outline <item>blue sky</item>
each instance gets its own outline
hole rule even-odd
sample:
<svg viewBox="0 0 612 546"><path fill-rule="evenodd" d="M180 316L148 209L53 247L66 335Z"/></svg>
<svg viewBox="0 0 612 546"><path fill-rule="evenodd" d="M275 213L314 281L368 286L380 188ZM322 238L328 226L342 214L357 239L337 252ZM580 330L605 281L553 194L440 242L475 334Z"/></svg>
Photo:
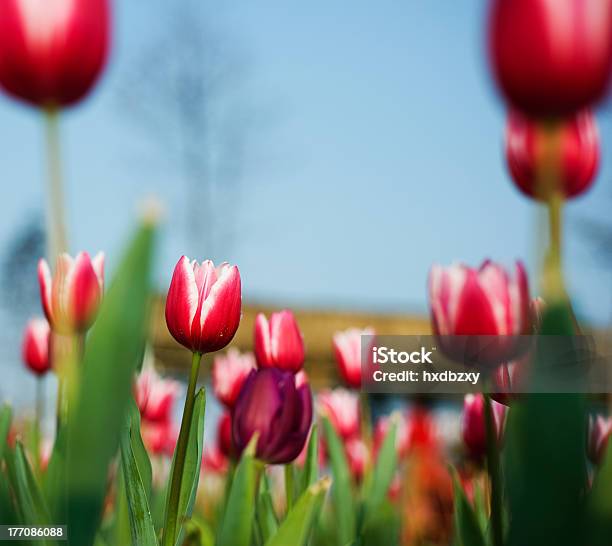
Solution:
<svg viewBox="0 0 612 546"><path fill-rule="evenodd" d="M214 256L239 264L246 297L283 306L299 305L404 312L426 311L426 276L431 263L459 260L475 265L487 256L508 264L520 257L533 267L535 206L520 196L508 180L502 158L504 110L489 80L483 43L484 2L435 0L404 2L241 2L205 2L207 24L246 59L248 69L240 85L240 95L259 121L251 129L238 199L233 204L238 231L234 244ZM160 290L166 287L178 256L193 250L185 236L183 182L159 148L128 120L118 105L118 91L135 55L164 30L165 14L159 2L116 2L116 34L112 61L98 89L86 103L66 115L63 124L65 170L72 249L106 250L111 271L142 196L157 194L167 210L156 275ZM44 169L41 125L35 112L2 97L0 105L3 192L0 201L0 246L11 236L29 214L42 208ZM612 200L609 182L610 121L600 114L603 165L594 190L568 207L567 269L570 288L582 313L595 322L607 322L611 311L610 277L593 258L593 251L576 231L576 218L605 218Z"/></svg>

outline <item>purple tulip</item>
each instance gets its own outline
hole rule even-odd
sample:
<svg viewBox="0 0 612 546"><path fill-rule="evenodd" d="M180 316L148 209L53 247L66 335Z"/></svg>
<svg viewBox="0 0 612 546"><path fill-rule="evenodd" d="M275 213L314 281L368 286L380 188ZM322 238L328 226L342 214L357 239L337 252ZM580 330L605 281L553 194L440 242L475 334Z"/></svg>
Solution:
<svg viewBox="0 0 612 546"><path fill-rule="evenodd" d="M251 371L242 388L232 412L232 433L235 447L239 453L243 451L254 434L258 433L256 453L257 458L271 464L285 464L295 459L301 452L307 439L312 419L312 397L309 385L292 373L274 368L264 368Z"/></svg>

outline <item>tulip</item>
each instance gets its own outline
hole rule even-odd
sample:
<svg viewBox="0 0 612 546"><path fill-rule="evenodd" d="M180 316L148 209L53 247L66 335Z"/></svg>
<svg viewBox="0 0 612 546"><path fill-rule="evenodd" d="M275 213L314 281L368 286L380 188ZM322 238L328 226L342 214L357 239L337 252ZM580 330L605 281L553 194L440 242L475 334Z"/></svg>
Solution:
<svg viewBox="0 0 612 546"><path fill-rule="evenodd" d="M241 313L241 282L238 268L225 263L216 268L211 260L206 260L200 265L195 261L191 262L184 255L178 262L175 268L166 300L165 315L168 328L173 337L181 344L195 353L201 354L220 350L231 341L238 327Z"/></svg>
<svg viewBox="0 0 612 546"><path fill-rule="evenodd" d="M287 310L272 313L269 322L263 313L257 314L255 325L255 355L258 366L262 368L271 367L296 373L300 371L304 363L305 353L302 335L292 312Z"/></svg>
<svg viewBox="0 0 612 546"><path fill-rule="evenodd" d="M530 197L541 200L549 200L552 191L558 191L566 198L572 198L585 192L592 184L599 162L599 138L595 120L590 111L583 111L560 125L559 132L558 156L556 160L558 171L558 188L543 187L541 182L542 163L545 159L544 145L539 136L540 127L539 122L530 119L517 112L510 112L506 133L506 157L509 170L516 185L522 193Z"/></svg>
<svg viewBox="0 0 612 546"><path fill-rule="evenodd" d="M612 3L599 0L493 0L489 30L490 59L498 85L509 103L514 107L528 114L539 117L552 117L565 116L596 103L606 93L612 64Z"/></svg>
<svg viewBox="0 0 612 546"><path fill-rule="evenodd" d="M368 347L364 348L364 357L366 354L369 361L371 354L371 347L373 344L374 329L368 328L361 330L352 328L347 330L335 333L333 337L333 347L334 353L340 374L347 385L353 388L361 388L362 378L362 349L361 344L362 336L367 336L368 343Z"/></svg>
<svg viewBox="0 0 612 546"><path fill-rule="evenodd" d="M612 418L606 418L598 414L594 420L592 416L589 419L589 434L587 450L589 458L593 464L598 465L603 461L608 442L612 432Z"/></svg>
<svg viewBox="0 0 612 546"><path fill-rule="evenodd" d="M53 331L65 334L76 333L81 334L87 331L95 320L102 299L104 280L104 253L98 253L92 260L87 252L81 252L74 259L66 253L59 254L57 261L56 270L53 276L46 261L41 259L38 266L38 275L43 309Z"/></svg>
<svg viewBox="0 0 612 546"><path fill-rule="evenodd" d="M398 415L396 421L396 435L395 442L396 452L399 459L403 458L407 454L409 446L408 429L404 416ZM374 429L374 451L377 455L387 435L392 422L391 416L383 416L377 420Z"/></svg>
<svg viewBox="0 0 612 546"><path fill-rule="evenodd" d="M152 454L172 457L177 443L178 432L172 420L162 422L142 422L141 427L141 432L143 441L146 447Z"/></svg>
<svg viewBox="0 0 612 546"><path fill-rule="evenodd" d="M357 438L352 438L345 443L345 451L350 472L356 482L361 482L365 472L365 469L369 462L370 456L367 446L361 438L355 437Z"/></svg>
<svg viewBox="0 0 612 546"><path fill-rule="evenodd" d="M312 419L312 397L309 385L306 383L297 388L295 374L274 368L265 368L251 371L232 410L232 434L234 445L239 453L243 451L254 434L258 434L256 457L270 464L287 464L298 456L305 444L309 432Z"/></svg>
<svg viewBox="0 0 612 546"><path fill-rule="evenodd" d="M246 353L242 354L234 348L230 348L226 354L222 356L220 355L215 357L212 370L212 377L213 389L216 396L226 407L231 409L235 402L246 378L252 369L255 368L255 357L250 353Z"/></svg>
<svg viewBox="0 0 612 546"><path fill-rule="evenodd" d="M334 428L342 439L348 439L359 434L360 428L360 414L359 399L356 393L340 388L336 389L323 391L318 396L319 412L327 417Z"/></svg>
<svg viewBox="0 0 612 546"><path fill-rule="evenodd" d="M406 418L407 438L406 443L410 451L421 450L436 450L439 446L438 428L430 412L426 409L417 405L410 412Z"/></svg>
<svg viewBox="0 0 612 546"><path fill-rule="evenodd" d="M22 344L22 359L26 366L36 375L41 376L48 372L51 368L51 363L49 347L50 341L50 328L47 320L40 318L30 319L26 327Z"/></svg>
<svg viewBox="0 0 612 546"><path fill-rule="evenodd" d="M459 264L445 268L435 265L429 274L429 292L433 332L438 339L439 347L449 358L468 364L495 365L512 359L524 349L524 342L517 336L531 334L531 320L529 290L525 271L520 261L516 264L514 277L510 276L502 267L490 261L485 261L478 270ZM464 339L455 336L472 336ZM474 336L490 336L486 338L479 338Z"/></svg>
<svg viewBox="0 0 612 546"><path fill-rule="evenodd" d="M229 458L233 457L234 453L232 438L232 426L231 413L227 411L222 414L217 425L217 444L221 452L224 456Z"/></svg>
<svg viewBox="0 0 612 546"><path fill-rule="evenodd" d="M227 458L219 448L218 444L213 444L212 446L208 446L204 449L201 466L205 472L211 472L215 474L224 474L228 469L229 463Z"/></svg>
<svg viewBox="0 0 612 546"><path fill-rule="evenodd" d="M464 444L467 449L470 456L477 460L481 459L486 455L487 441L487 437L485 415L485 397L481 394L467 394L464 399L464 403L462 421L462 435ZM505 421L506 406L491 400L497 442L501 442Z"/></svg>
<svg viewBox="0 0 612 546"><path fill-rule="evenodd" d="M110 9L108 0L3 0L0 5L0 84L10 95L41 108L70 106L79 102L92 88L103 69L108 55L110 27Z"/></svg>
<svg viewBox="0 0 612 546"><path fill-rule="evenodd" d="M182 393L182 388L180 383L171 379L164 379L159 376L154 369L150 368L142 371L136 380L134 389L136 402L143 420L154 422L165 422L172 419L172 412L175 400Z"/></svg>

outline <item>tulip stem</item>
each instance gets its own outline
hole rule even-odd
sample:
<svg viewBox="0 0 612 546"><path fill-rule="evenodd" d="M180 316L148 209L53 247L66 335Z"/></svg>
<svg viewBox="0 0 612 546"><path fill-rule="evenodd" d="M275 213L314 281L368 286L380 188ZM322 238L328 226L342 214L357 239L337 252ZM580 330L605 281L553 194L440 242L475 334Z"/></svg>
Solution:
<svg viewBox="0 0 612 546"><path fill-rule="evenodd" d="M194 408L195 398L195 393L202 355L203 354L193 352L192 363L189 381L179 435L175 452L169 492L167 503L165 523L163 531L162 542L162 546L174 546L177 534L178 520L178 511L181 491L184 466Z"/></svg>
<svg viewBox="0 0 612 546"><path fill-rule="evenodd" d="M497 430L495 425L491 398L490 394L484 394L485 406L485 415L487 458L487 468L489 475L491 487L491 514L492 546L503 546L503 510L500 467Z"/></svg>
<svg viewBox="0 0 612 546"><path fill-rule="evenodd" d="M287 514L290 512L293 506L294 486L294 476L293 467L291 463L285 465L284 471L285 477L285 485Z"/></svg>
<svg viewBox="0 0 612 546"><path fill-rule="evenodd" d="M58 254L67 250L67 240L65 222L64 200L62 177L59 128L59 113L56 108L50 107L45 110L45 135L47 155L48 185L47 228L47 252L52 268Z"/></svg>

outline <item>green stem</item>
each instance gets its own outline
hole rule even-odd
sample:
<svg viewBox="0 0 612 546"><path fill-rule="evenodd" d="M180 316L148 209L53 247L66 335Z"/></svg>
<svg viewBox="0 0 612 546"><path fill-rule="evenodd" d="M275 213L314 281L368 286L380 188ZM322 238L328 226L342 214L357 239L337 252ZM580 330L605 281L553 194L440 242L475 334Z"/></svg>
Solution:
<svg viewBox="0 0 612 546"><path fill-rule="evenodd" d="M492 546L503 546L503 510L500 467L499 456L497 432L493 413L492 402L489 394L484 394L485 402L485 414L487 449L487 468L489 475L491 486L491 514Z"/></svg>
<svg viewBox="0 0 612 546"><path fill-rule="evenodd" d="M47 229L48 249L47 247L48 257L52 267L58 254L67 250L67 240L65 224L64 199L63 190L59 130L59 114L57 109L48 107L45 111L45 136L47 155L48 184Z"/></svg>
<svg viewBox="0 0 612 546"><path fill-rule="evenodd" d="M284 466L286 501L287 513L289 513L293 507L294 485L294 478L293 467L291 463L289 463Z"/></svg>
<svg viewBox="0 0 612 546"><path fill-rule="evenodd" d="M178 512L182 483L182 479L189 438L189 433L193 416L195 397L195 391L202 357L202 353L193 353L189 383L184 408L180 430L175 453L169 493L166 514L166 519L163 531L162 542L162 546L173 546L177 535L178 519Z"/></svg>

